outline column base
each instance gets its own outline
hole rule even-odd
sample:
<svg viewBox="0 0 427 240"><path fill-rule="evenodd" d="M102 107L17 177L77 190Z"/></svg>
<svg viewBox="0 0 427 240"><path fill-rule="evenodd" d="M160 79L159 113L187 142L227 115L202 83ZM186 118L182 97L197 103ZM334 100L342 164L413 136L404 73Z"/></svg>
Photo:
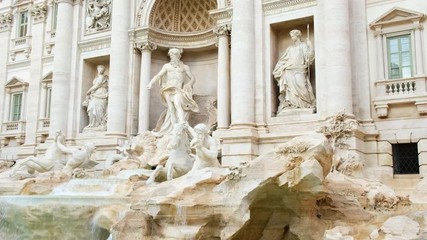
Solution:
<svg viewBox="0 0 427 240"><path fill-rule="evenodd" d="M111 138L126 138L128 137L126 133L118 132L106 132L105 135L106 137Z"/></svg>

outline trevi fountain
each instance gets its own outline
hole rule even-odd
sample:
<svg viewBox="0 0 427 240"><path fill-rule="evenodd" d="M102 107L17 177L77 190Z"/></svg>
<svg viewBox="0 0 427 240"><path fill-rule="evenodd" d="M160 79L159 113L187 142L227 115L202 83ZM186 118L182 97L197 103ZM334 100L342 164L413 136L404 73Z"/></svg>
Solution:
<svg viewBox="0 0 427 240"><path fill-rule="evenodd" d="M426 126L427 100L425 69L425 0L136 0L0 0L0 203L0 240L334 240L427 240L427 177L427 130ZM409 157L398 158L406 145L414 147L416 162L407 170Z"/></svg>

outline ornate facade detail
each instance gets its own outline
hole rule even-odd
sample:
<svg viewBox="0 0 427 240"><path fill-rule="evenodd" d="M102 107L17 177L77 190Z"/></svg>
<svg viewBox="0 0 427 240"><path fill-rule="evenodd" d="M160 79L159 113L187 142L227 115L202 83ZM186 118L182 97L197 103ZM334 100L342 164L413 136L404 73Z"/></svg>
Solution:
<svg viewBox="0 0 427 240"><path fill-rule="evenodd" d="M223 25L219 25L213 29L213 32L218 36L226 35L230 35L231 29L231 25L229 24L221 24Z"/></svg>
<svg viewBox="0 0 427 240"><path fill-rule="evenodd" d="M233 12L232 7L229 6L225 8L211 10L209 11L210 15L214 18L217 24L217 25L226 24L230 24L232 19L232 14Z"/></svg>
<svg viewBox="0 0 427 240"><path fill-rule="evenodd" d="M142 52L143 51L153 51L157 49L157 45L149 41L145 41L143 42L139 42L135 43L135 48L136 48Z"/></svg>
<svg viewBox="0 0 427 240"><path fill-rule="evenodd" d="M111 0L91 0L87 2L86 13L86 32L94 32L106 30L109 30L111 25L111 10L112 12Z"/></svg>
<svg viewBox="0 0 427 240"><path fill-rule="evenodd" d="M212 28L215 22L215 21L209 13L209 11L218 8L215 0L200 1L184 0L177 0L173 1L169 0L156 1L150 16L150 25L154 28L165 31L172 32L202 32Z"/></svg>
<svg viewBox="0 0 427 240"><path fill-rule="evenodd" d="M289 10L298 9L314 6L317 4L315 0L289 0L285 1L281 0L264 0L263 3L263 7L264 15L270 15L277 14L289 11Z"/></svg>
<svg viewBox="0 0 427 240"><path fill-rule="evenodd" d="M0 32L6 31L10 31L10 30L12 26L13 17L12 13L6 13L1 15L0 16Z"/></svg>
<svg viewBox="0 0 427 240"><path fill-rule="evenodd" d="M34 5L30 8L30 12L33 17L35 25L37 23L45 22L44 21L46 20L47 10L48 8L46 3L42 3L40 4Z"/></svg>
<svg viewBox="0 0 427 240"><path fill-rule="evenodd" d="M144 13L143 10L145 7L147 0L142 0L140 3L136 19L136 26L141 27L143 24L143 17Z"/></svg>
<svg viewBox="0 0 427 240"><path fill-rule="evenodd" d="M99 38L95 40L85 41L80 43L79 46L81 52L87 52L104 49L110 48L111 44L111 40L110 37L105 37L107 38Z"/></svg>

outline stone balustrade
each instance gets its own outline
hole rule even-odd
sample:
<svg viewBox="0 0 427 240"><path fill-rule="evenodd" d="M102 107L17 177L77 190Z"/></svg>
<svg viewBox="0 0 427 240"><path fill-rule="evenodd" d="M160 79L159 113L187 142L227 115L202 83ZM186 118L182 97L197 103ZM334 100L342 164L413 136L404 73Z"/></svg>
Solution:
<svg viewBox="0 0 427 240"><path fill-rule="evenodd" d="M427 92L426 77L422 76L423 77L417 77L401 79L385 80L377 81L375 84L375 91L376 95L374 101L374 106L378 116L384 118L388 116L388 110L391 104L397 104L414 103L417 108L419 114L427 114Z"/></svg>

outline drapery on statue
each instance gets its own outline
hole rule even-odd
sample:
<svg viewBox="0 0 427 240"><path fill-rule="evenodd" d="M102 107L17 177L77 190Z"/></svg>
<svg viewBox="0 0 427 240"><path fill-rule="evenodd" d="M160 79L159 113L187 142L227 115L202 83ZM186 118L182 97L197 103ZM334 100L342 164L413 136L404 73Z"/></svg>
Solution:
<svg viewBox="0 0 427 240"><path fill-rule="evenodd" d="M280 93L279 98L280 103L278 108L277 115L281 115L285 109L308 108L314 109L316 104L315 98L308 74L307 73L311 64L314 62L314 51L311 43L309 39L305 42L301 41L301 30L293 30L289 32L293 42L293 45L289 46L279 60L274 69L272 74L278 83Z"/></svg>
<svg viewBox="0 0 427 240"><path fill-rule="evenodd" d="M173 129L175 124L187 121L188 120L190 111L197 112L199 111L198 105L192 98L193 86L195 79L188 66L186 65L180 60L182 51L176 48L171 48L168 52L170 59L170 63L165 64L159 73L151 80L147 86L147 89L151 89L153 84L158 81L160 82L160 92L163 103L167 108L162 114L159 120L163 124L156 130L155 135L159 137L170 133Z"/></svg>
<svg viewBox="0 0 427 240"><path fill-rule="evenodd" d="M85 130L106 130L107 116L108 91L108 77L105 73L105 67L102 65L98 65L97 68L98 74L93 81L93 85L87 92L86 100L81 104L86 107L89 119L89 124L85 128Z"/></svg>

